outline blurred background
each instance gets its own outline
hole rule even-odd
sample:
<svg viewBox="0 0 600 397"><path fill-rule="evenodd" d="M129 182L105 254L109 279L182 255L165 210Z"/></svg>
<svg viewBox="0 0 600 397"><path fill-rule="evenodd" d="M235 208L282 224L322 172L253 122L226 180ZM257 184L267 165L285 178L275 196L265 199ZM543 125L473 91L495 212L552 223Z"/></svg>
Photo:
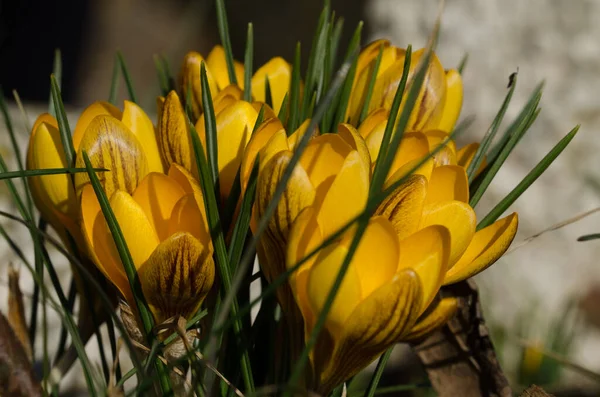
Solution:
<svg viewBox="0 0 600 397"><path fill-rule="evenodd" d="M600 96L600 0L446 0L438 54L446 68L456 67L466 53L469 57L464 77L465 93L463 116L475 116L475 122L461 142L481 139L504 99L509 74L519 70L517 89L504 124L511 122L539 81L546 80L541 112L531 131L512 154L477 209L483 215L519 182L553 145L577 123L583 124L578 136L558 160L511 208L520 213L520 231L514 244L553 225L600 205ZM0 82L7 98L16 88L31 116L46 108L54 48L61 48L63 63L63 96L69 109L78 110L98 99L107 99L115 51L120 50L126 59L141 103L152 113L159 88L152 55L162 53L170 62L172 71L178 72L183 55L192 48L206 55L218 39L214 5L209 0L0 0ZM578 236L600 231L599 215L592 215L577 223L544 235L513 251L478 278L485 312L506 369L515 384L548 384L563 395L600 395L600 387L591 374L573 367L575 363L594 373L600 373L600 241L576 242ZM234 54L242 60L248 21L255 24L255 68L277 54L291 62L295 42L301 41L305 61L323 0L228 0L227 4ZM365 21L364 43L384 36L398 46L423 47L439 10L437 0L333 0L332 8L345 18L345 37L349 36L360 19ZM0 256L13 258L8 248L0 245ZM540 354L541 349L557 353L553 359ZM3 130L0 145L8 147L8 136ZM9 199L2 197L3 207L10 206ZM22 130L23 146L29 132ZM394 363L404 365L399 357Z"/></svg>

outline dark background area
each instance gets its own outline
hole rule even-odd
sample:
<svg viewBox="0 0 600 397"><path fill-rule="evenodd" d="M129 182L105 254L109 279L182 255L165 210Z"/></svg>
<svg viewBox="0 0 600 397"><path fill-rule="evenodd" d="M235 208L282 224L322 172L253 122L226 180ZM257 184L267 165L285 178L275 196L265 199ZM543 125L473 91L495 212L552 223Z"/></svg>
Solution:
<svg viewBox="0 0 600 397"><path fill-rule="evenodd" d="M171 64L172 72L178 72L183 54L191 49L198 50L205 56L219 40L214 1L203 0L0 0L0 83L7 97L11 97L11 90L16 89L24 101L39 102L48 100L49 80L56 48L61 49L63 66L63 98L66 104L84 106L97 99L103 99L108 91L115 50L122 50L144 103L150 103L157 85L152 57L156 53L165 54ZM255 57L255 69L275 55L280 55L291 63L297 40L302 42L302 59L305 66L317 20L323 5L323 0L294 1L290 0L228 0L227 5L232 44L237 59L243 59L248 21L254 23ZM348 40L356 26L363 17L366 0L332 1L332 8L345 18L343 42Z"/></svg>

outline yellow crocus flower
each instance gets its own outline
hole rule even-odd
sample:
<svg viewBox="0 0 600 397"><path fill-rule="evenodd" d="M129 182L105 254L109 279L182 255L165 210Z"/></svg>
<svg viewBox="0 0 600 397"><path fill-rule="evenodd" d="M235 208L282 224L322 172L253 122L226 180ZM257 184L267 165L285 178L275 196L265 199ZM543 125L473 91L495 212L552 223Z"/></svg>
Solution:
<svg viewBox="0 0 600 397"><path fill-rule="evenodd" d="M231 190L237 171L240 166L246 145L250 139L258 114L259 104L252 104L235 98L235 89L229 89L232 93L217 98L219 107L216 117L216 136L218 151L219 180L222 198L226 198ZM178 164L197 177L197 166L191 140L191 133L183 107L178 95L175 91L171 91L160 105L159 122L157 138L161 156L165 165ZM206 142L205 121L203 116L197 121L195 128L206 152ZM227 102L220 106L223 101Z"/></svg>
<svg viewBox="0 0 600 397"><path fill-rule="evenodd" d="M188 318L196 312L212 286L214 278L213 248L207 223L201 189L192 175L179 165L173 164L166 175L158 172L149 172L132 192L120 189L114 190L110 196L110 205L118 222L138 273L142 290L157 325L174 316ZM136 307L125 271L92 186L88 184L83 189L81 199L82 230L86 246L95 264L120 292L132 308Z"/></svg>
<svg viewBox="0 0 600 397"><path fill-rule="evenodd" d="M381 107L389 110L391 106L403 73L406 50L392 46L388 40L378 40L365 47L359 55L356 74L347 112L347 117L353 125L357 125L363 105L379 51L383 49L380 65L378 69L372 96L368 106L368 113ZM462 104L463 90L460 74L454 69L445 71L436 55L432 54L429 66L419 95L407 126L407 131L414 131L435 129L450 132L458 118ZM424 54L424 48L412 53L408 78L409 83ZM406 99L408 90L404 94Z"/></svg>
<svg viewBox="0 0 600 397"><path fill-rule="evenodd" d="M90 158L92 165L97 168L106 168L111 171L99 173L99 177L108 194L118 189L133 191L139 181L149 172L164 172L156 141L153 123L140 107L126 100L122 111L107 102L95 102L83 111L73 132L73 147L76 152L75 165L67 164L57 122L55 118L48 114L41 114L34 124L30 138L26 161L27 169L63 168L72 166L85 167L82 155L84 149ZM78 223L79 204L78 197L82 188L89 180L87 174L79 173L74 176L66 174L31 177L29 182L34 202L44 218L60 233L66 229L78 243L82 241Z"/></svg>
<svg viewBox="0 0 600 397"><path fill-rule="evenodd" d="M191 87L192 100L191 104L195 119L199 119L203 111L202 100L202 90L200 76L201 63L205 61L208 82L216 114L221 108L218 103L224 99L226 103L233 98L241 101L244 88L244 64L234 60L234 68L237 81L237 85L231 84L227 66L225 52L222 46L218 45L212 49L206 60L197 52L193 51L188 53L184 58L179 81L179 88L185 99L189 87ZM272 103L275 114L279 113L283 100L289 89L291 81L291 65L280 57L275 57L256 70L251 80L252 95L255 101L262 103L266 102L266 80L268 80L271 91ZM224 91L228 91L219 99L218 95Z"/></svg>
<svg viewBox="0 0 600 397"><path fill-rule="evenodd" d="M370 174L368 153L361 138L352 126L342 125L338 134L324 134L311 138L296 167L266 231L259 242L258 253L263 272L268 281L272 281L285 270L285 252L290 227L300 212L308 206L315 205L328 216L327 231L335 231L364 209L367 199ZM257 154L260 159L253 227L262 216L273 195L281 177L289 163L299 139L306 133L309 121L304 122L295 132L288 137L278 121L271 119L265 121L255 133L248 145L241 173L244 187ZM285 286L279 293L280 302L286 309L293 305ZM343 200L349 195L353 196L353 200Z"/></svg>

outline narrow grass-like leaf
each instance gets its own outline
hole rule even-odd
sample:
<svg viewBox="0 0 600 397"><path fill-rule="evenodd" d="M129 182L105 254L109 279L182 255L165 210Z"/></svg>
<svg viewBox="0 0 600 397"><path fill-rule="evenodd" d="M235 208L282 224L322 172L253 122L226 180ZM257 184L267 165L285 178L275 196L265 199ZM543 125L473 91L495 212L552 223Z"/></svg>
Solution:
<svg viewBox="0 0 600 397"><path fill-rule="evenodd" d="M353 86L357 68L358 56L362 30L363 24L361 21L355 30L347 50L345 58L345 62L351 62L351 66L347 75L346 80L339 94L339 99L335 111L335 115L330 126L330 130L335 130L337 125L346 121L345 118Z"/></svg>
<svg viewBox="0 0 600 397"><path fill-rule="evenodd" d="M231 44L226 11L224 0L216 0L217 23L220 37L223 46L225 51L225 55L228 73L231 84L237 84L237 78L235 72L233 53Z"/></svg>
<svg viewBox="0 0 600 397"><path fill-rule="evenodd" d="M380 66L384 48L383 44L381 44L379 52L375 60L375 62L366 90L363 105L360 113L359 120L359 124L363 122L366 117L367 117L370 104L378 73Z"/></svg>
<svg viewBox="0 0 600 397"><path fill-rule="evenodd" d="M129 97L131 101L137 104L137 97L133 85L132 79L123 56L119 50L117 53L117 58L119 62L122 75L123 75L126 85Z"/></svg>
<svg viewBox="0 0 600 397"><path fill-rule="evenodd" d="M282 123L284 125L287 121L289 110L289 92L286 92L282 102L281 108L277 116Z"/></svg>
<svg viewBox="0 0 600 397"><path fill-rule="evenodd" d="M169 91L169 83L168 78L164 69L162 61L156 53L153 58L157 75L162 96L166 96Z"/></svg>
<svg viewBox="0 0 600 397"><path fill-rule="evenodd" d="M53 69L52 74L55 76L57 84L59 88L62 86L62 58L60 49L56 48L54 52ZM53 100L52 91L52 86L49 101L49 112L52 116L57 117L56 110L56 106Z"/></svg>
<svg viewBox="0 0 600 397"><path fill-rule="evenodd" d="M541 93L537 93L537 100L531 102L527 105L522 113L523 117L518 118L519 123L511 134L509 139L497 156L489 165L485 171L474 181L473 185L475 188L469 202L470 206L474 208L480 200L484 193L506 159L510 154L518 142L527 131L530 119L534 117Z"/></svg>
<svg viewBox="0 0 600 397"><path fill-rule="evenodd" d="M252 97L251 86L251 82L253 71L254 38L253 31L253 24L249 22L247 30L247 37L244 61L244 100L251 103Z"/></svg>
<svg viewBox="0 0 600 397"><path fill-rule="evenodd" d="M290 87L290 108L288 121L286 131L295 131L298 127L301 121L299 120L300 114L300 95L301 65L301 45L299 41L296 45L295 54L293 63Z"/></svg>
<svg viewBox="0 0 600 397"><path fill-rule="evenodd" d="M526 191L537 178L542 175L542 174L563 151L575 136L579 129L579 125L574 128L553 147L547 154L508 195L497 204L480 222L477 226L478 230L490 225L498 219L522 193Z"/></svg>
<svg viewBox="0 0 600 397"><path fill-rule="evenodd" d="M525 105L519 114L506 130L502 136L492 148L488 154L488 163L493 163L498 155L509 140L512 135L520 125L523 119L528 117L531 108L537 109L539 103L541 98L544 82L541 82L536 86Z"/></svg>
<svg viewBox="0 0 600 397"><path fill-rule="evenodd" d="M58 83L53 75L51 75L51 91L56 113L56 118L58 123L61 139L63 145L66 163L69 167L74 165L75 153L72 140L71 132L66 113L60 92L60 89Z"/></svg>
<svg viewBox="0 0 600 397"><path fill-rule="evenodd" d="M213 188L215 195L220 196L219 179L218 154L217 129L216 121L210 88L208 81L205 62L202 62L201 67L202 102L204 111L205 125L205 136L207 148L208 163L213 183Z"/></svg>
<svg viewBox="0 0 600 397"><path fill-rule="evenodd" d="M370 191L370 196L380 191L383 185L392 165L403 136L411 114L416 105L416 102L425 79L432 53L431 47L429 47L421 60L420 64L415 72L413 80L411 81L405 104L400 115L393 134L388 131L388 135L392 134L389 145L384 152L379 154L376 164L376 169L373 176ZM397 93L396 97L402 98L403 97ZM388 127L386 124L386 131Z"/></svg>
<svg viewBox="0 0 600 397"><path fill-rule="evenodd" d="M117 96L119 88L119 84L120 80L119 77L120 69L120 65L119 58L117 54L115 54L112 71L110 89L108 98L108 102L116 106L117 104Z"/></svg>
<svg viewBox="0 0 600 397"><path fill-rule="evenodd" d="M151 345L154 338L153 333L154 320L145 300L136 268L117 220L113 212L108 199L93 168L86 152L84 150L83 157L91 184L93 188L110 231L129 282L130 286L144 330L145 338L148 344ZM158 373L161 390L165 395L170 394L172 390L169 376L165 369L164 364L159 360L155 360L155 366Z"/></svg>
<svg viewBox="0 0 600 397"><path fill-rule="evenodd" d="M21 100L17 90L13 89L12 91L15 102L21 114L23 124L24 128L24 133L27 134L31 131L32 127L29 121L29 117L25 108Z"/></svg>
<svg viewBox="0 0 600 397"><path fill-rule="evenodd" d="M469 183L471 183L484 160L486 154L501 124L516 87L517 79L517 75L512 73L509 85L509 89L505 98L499 110L483 138L480 145L467 169L467 172Z"/></svg>
<svg viewBox="0 0 600 397"><path fill-rule="evenodd" d="M18 178L25 178L29 177L47 175L66 174L83 173L88 171L84 168L49 168L47 169L26 170L22 171L12 171L0 172L0 180ZM96 168L95 171L100 172L109 170L102 168Z"/></svg>
<svg viewBox="0 0 600 397"><path fill-rule="evenodd" d="M412 47L410 44L406 50L403 68L403 72L391 106L380 148L379 155L382 160L387 155L390 143L396 122L397 117L407 83L412 54ZM373 180L383 178L385 179L385 176L381 176L384 161L377 161L375 167L373 175Z"/></svg>
<svg viewBox="0 0 600 397"><path fill-rule="evenodd" d="M238 167L232 188L227 198L221 218L223 225L223 230L229 230L238 202L241 193L240 170ZM265 106L263 105L260 110L257 117L255 124L253 128L252 135L262 123L264 119L265 110Z"/></svg>
<svg viewBox="0 0 600 397"><path fill-rule="evenodd" d="M589 241L593 240L600 239L600 233L593 233L595 234L591 234L580 236L577 240L577 241L582 242Z"/></svg>
<svg viewBox="0 0 600 397"><path fill-rule="evenodd" d="M211 173L201 143L194 126L190 123L189 125L191 133L192 144L198 169L199 180L202 188L208 221L215 252L216 263L224 290L224 293L229 294L232 290L232 282L226 246L219 214L217 198L215 191L210 187L214 186ZM254 391L254 383L249 356L247 351L240 352L240 368L247 393ZM242 332L243 326L239 317L234 323L234 332L238 338L243 338ZM218 346L209 343L206 355L209 362L213 361L213 357ZM236 317L238 308L237 299L233 295L231 308L232 310L232 316ZM220 331L214 324L211 333L211 339L215 337L215 332Z"/></svg>
<svg viewBox="0 0 600 397"><path fill-rule="evenodd" d="M228 253L229 261L231 265L230 268L234 271L239 263L242 255L245 241L249 230L250 222L252 215L252 208L254 203L258 172L258 157L257 157L250 176L242 202L239 214L234 227Z"/></svg>
<svg viewBox="0 0 600 397"><path fill-rule="evenodd" d="M343 18L340 18L336 21L332 21L333 27L328 42L328 46L325 75L327 80L324 89L329 89L329 84L335 70L336 65L339 46L340 41L343 30L344 20Z"/></svg>
<svg viewBox="0 0 600 397"><path fill-rule="evenodd" d="M330 11L328 4L326 4L321 12L313 39L310 54L308 60L308 65L305 80L305 94L302 103L302 111L300 119L303 120L310 118L310 113L308 113L311 97L310 93L318 87L319 75L322 69L322 64L325 54L325 46L327 37L328 23Z"/></svg>
<svg viewBox="0 0 600 397"><path fill-rule="evenodd" d="M21 156L22 152L14 131L12 123L6 104L4 94L0 88L0 110L3 116L5 125L7 129L9 135L14 156L16 157L18 169L22 172L25 168L23 160ZM33 204L28 184L23 179L23 186L25 197L27 204L27 209L29 214L33 214ZM14 96L18 99L18 94L16 94L16 91L12 91L17 95Z"/></svg>
<svg viewBox="0 0 600 397"><path fill-rule="evenodd" d="M270 82L267 75L265 75L265 103L272 108L273 108L272 90L271 89Z"/></svg>
<svg viewBox="0 0 600 397"><path fill-rule="evenodd" d="M74 277L71 277L71 281L69 287L67 299L67 306L62 308L72 314L76 296L77 292L75 281ZM68 332L64 324L61 329L60 334L58 345L55 356L55 362L60 359L64 351L66 344L67 340Z"/></svg>
<svg viewBox="0 0 600 397"><path fill-rule="evenodd" d="M378 363L375 370L372 375L368 388L365 390L364 397L373 397L376 393L378 385L386 365L388 360L391 355L393 348L389 348L379 359Z"/></svg>
<svg viewBox="0 0 600 397"><path fill-rule="evenodd" d="M463 73L468 63L469 55L468 53L465 53L462 58L458 65L457 70L460 75L463 75Z"/></svg>

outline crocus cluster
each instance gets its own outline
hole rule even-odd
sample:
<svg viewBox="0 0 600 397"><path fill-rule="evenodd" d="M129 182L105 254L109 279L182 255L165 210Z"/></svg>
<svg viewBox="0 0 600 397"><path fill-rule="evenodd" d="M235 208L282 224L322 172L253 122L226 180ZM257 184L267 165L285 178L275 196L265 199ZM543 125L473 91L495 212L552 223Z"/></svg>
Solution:
<svg viewBox="0 0 600 397"><path fill-rule="evenodd" d="M244 101L244 65L234 63L237 84L231 84L223 48L217 46L206 59L194 51L185 56L177 89L158 99L158 117L156 126L139 106L126 100L123 111L105 102L94 103L81 114L72 138L76 155L74 164L67 164L56 120L48 114L40 115L33 128L26 162L29 169L84 167L83 151L95 167L109 170L98 173L137 270L144 297L157 325L175 317L190 318L199 308L216 280L213 248L191 135L195 130L206 151L205 112L200 74L204 62L216 123L220 202L226 202L238 175L243 196L258 158L258 177L251 224L255 233L302 139L308 140L256 248L263 276L269 283L293 269L288 281L276 293L291 332L308 341L323 310L328 310L324 327L310 356L307 386L325 394L363 368L395 343L418 340L447 322L458 308L456 298L440 296L441 287L464 280L491 266L506 251L517 231L518 215L512 214L478 231L477 218L470 204L467 170L478 147L477 142L458 149L450 136L462 107L462 81L457 70L445 70L434 53L431 58L422 87L382 187L388 194L371 208L373 172L383 155L381 149L384 133L389 122L392 103L404 71L406 51L380 40L365 47L359 55L344 122L331 131L309 130L310 120L304 120L296 131L286 131L286 120L279 120L292 79L291 65L276 57L258 69L251 79L253 100ZM87 173L38 176L29 180L36 205L51 225L66 239L69 235L135 310L135 304L129 280ZM410 83L426 51L413 52L408 77ZM332 305L325 305L340 270L345 272ZM366 98L376 62L377 70L368 104ZM270 106L265 104L269 82ZM256 125L262 108L264 117Z"/></svg>

